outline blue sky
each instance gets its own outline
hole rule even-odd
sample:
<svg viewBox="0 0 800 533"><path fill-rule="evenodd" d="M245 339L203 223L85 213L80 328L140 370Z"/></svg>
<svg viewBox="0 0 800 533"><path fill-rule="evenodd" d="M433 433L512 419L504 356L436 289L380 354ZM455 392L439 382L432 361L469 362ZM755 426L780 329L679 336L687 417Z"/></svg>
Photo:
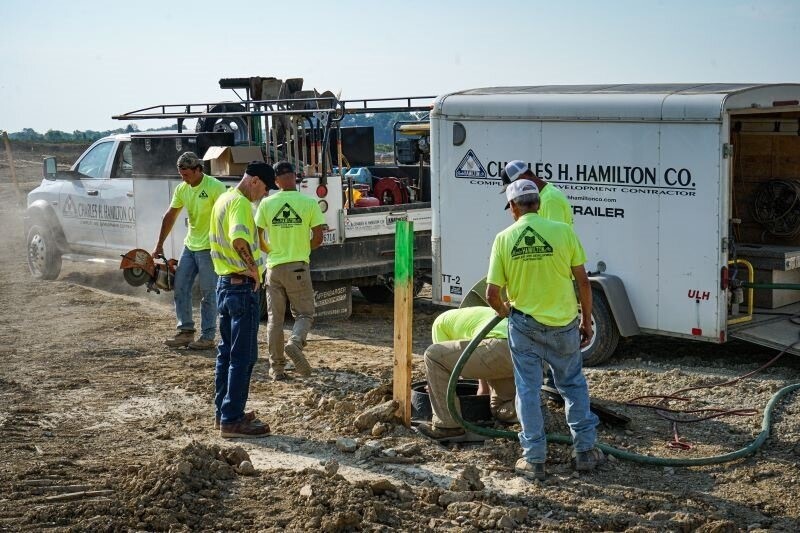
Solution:
<svg viewBox="0 0 800 533"><path fill-rule="evenodd" d="M483 86L579 83L679 82L800 82L800 0L673 0L451 1L419 0L361 2L353 0L280 2L139 0L135 2L23 0L0 0L0 128L13 132L29 126L37 130L104 130L128 125L111 119L112 115L156 104L235 100L236 95L217 86L221 77L276 76L305 78L305 87L340 92L343 98L431 95ZM141 121L141 129L156 125Z"/></svg>

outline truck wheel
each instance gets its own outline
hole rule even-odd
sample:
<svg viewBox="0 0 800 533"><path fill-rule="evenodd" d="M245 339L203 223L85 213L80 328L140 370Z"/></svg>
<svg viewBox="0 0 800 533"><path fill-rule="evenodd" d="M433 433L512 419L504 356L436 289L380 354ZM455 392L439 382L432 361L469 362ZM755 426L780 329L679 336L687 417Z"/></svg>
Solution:
<svg viewBox="0 0 800 533"><path fill-rule="evenodd" d="M605 297L600 291L593 290L592 323L594 334L592 341L587 347L582 350L583 362L583 366L596 366L602 363L612 356L619 342L619 332L615 321L611 313Z"/></svg>
<svg viewBox="0 0 800 533"><path fill-rule="evenodd" d="M358 289L367 301L380 304L393 302L393 278L389 277L387 282L374 285L359 285ZM413 291L415 297L421 292L424 286L424 282L415 276Z"/></svg>
<svg viewBox="0 0 800 533"><path fill-rule="evenodd" d="M368 302L382 304L391 302L393 298L393 290L385 284L373 285L363 286L359 285L358 288L361 293Z"/></svg>
<svg viewBox="0 0 800 533"><path fill-rule="evenodd" d="M247 122L243 117L207 117L198 119L195 130L198 132L233 132L235 144L247 142L249 135L247 127ZM234 103L223 103L212 107L208 112L213 113L240 112L245 112L245 108L241 105Z"/></svg>
<svg viewBox="0 0 800 533"><path fill-rule="evenodd" d="M33 225L30 229L27 236L27 257L29 269L33 277L37 279L48 280L56 279L60 272L62 264L62 259L54 238L51 231L46 227L38 225Z"/></svg>

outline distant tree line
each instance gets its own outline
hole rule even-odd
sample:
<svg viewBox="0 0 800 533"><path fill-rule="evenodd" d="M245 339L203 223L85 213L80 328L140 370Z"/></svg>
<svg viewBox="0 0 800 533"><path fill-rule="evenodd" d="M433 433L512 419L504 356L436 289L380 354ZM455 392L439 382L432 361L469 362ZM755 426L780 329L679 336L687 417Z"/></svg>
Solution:
<svg viewBox="0 0 800 533"><path fill-rule="evenodd" d="M131 123L124 128L103 131L85 130L86 131L76 130L70 133L59 130L49 130L44 133L40 133L31 128L25 128L19 132L9 133L9 138L13 140L35 142L72 143L91 143L105 136L122 133L133 133L141 131L136 124ZM396 113L386 113L347 115L342 122L341 126L371 126L374 131L375 143L392 145L393 141L393 127L396 122L416 121L426 116L426 113L417 113L400 112ZM166 127L148 129L143 131L157 131L178 130L177 123Z"/></svg>
<svg viewBox="0 0 800 533"><path fill-rule="evenodd" d="M59 130L49 130L43 134L38 132L31 128L25 128L21 131L7 134L11 140L38 142L69 143L79 143L84 144L91 143L103 137L115 134L126 133L132 133L140 131L136 124L129 124L124 128L120 128L113 130L100 131L88 130L83 131L75 129L72 133ZM156 131L177 130L177 123L173 125L145 130L146 131Z"/></svg>

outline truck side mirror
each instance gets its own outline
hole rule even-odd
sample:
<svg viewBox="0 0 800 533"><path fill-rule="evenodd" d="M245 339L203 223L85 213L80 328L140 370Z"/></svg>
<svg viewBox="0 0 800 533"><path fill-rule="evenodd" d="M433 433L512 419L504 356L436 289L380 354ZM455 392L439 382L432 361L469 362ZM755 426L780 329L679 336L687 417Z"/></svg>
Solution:
<svg viewBox="0 0 800 533"><path fill-rule="evenodd" d="M43 159L43 178L52 180L56 179L57 169L57 161L55 157L48 157Z"/></svg>

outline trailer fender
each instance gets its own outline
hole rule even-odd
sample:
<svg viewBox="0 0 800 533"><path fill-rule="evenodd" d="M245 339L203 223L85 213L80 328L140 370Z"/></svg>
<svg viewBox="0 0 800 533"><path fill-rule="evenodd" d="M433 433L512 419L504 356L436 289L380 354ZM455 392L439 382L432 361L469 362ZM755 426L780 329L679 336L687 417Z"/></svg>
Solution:
<svg viewBox="0 0 800 533"><path fill-rule="evenodd" d="M600 290L605 296L621 336L628 337L640 334L640 330L623 282L619 277L610 274L602 273L597 273L589 276L593 289Z"/></svg>

